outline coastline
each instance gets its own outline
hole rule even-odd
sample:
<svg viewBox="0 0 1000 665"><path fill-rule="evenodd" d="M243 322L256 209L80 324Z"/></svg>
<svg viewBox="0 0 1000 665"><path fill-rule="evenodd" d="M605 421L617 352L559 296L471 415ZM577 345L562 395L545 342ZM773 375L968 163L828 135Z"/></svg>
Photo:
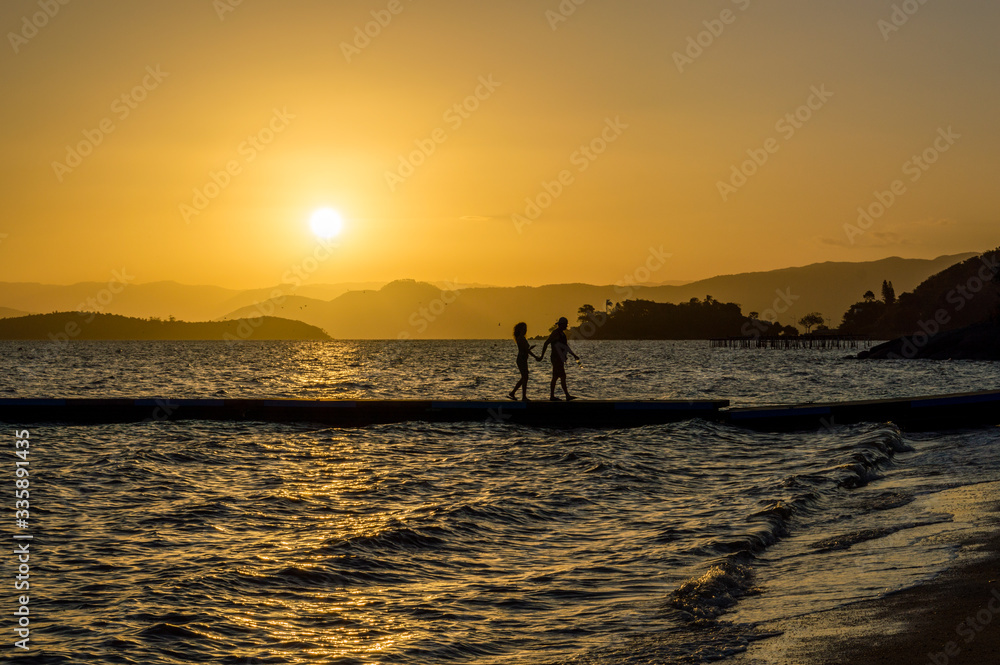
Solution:
<svg viewBox="0 0 1000 665"><path fill-rule="evenodd" d="M988 513L980 516L975 536L959 543L959 555L952 565L931 579L885 595L814 613L765 623L759 626L763 631L782 632L779 636L751 644L748 651L730 661L738 665L828 665L847 663L864 663L868 665L994 665L1000 658L1000 505L991 500Z"/></svg>
<svg viewBox="0 0 1000 665"><path fill-rule="evenodd" d="M808 661L817 665L846 661L867 662L874 665L894 663L921 663L974 665L996 663L1000 640L1000 587L997 577L1000 570L1000 536L993 536L985 546L990 554L985 558L947 571L928 583L907 589L870 603L862 603L861 611L853 615L864 617L873 625L884 625L903 619L907 628L903 632L873 637L870 641L831 638L817 643L817 653L810 656Z"/></svg>

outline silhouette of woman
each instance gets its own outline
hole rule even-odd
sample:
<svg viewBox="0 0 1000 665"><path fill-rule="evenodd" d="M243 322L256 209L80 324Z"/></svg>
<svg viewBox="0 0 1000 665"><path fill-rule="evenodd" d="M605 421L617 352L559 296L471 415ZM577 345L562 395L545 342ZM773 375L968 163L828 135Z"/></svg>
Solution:
<svg viewBox="0 0 1000 665"><path fill-rule="evenodd" d="M550 401L562 401L554 395L557 381L561 381L561 386L567 401L577 399L569 394L566 381L565 362L567 355L571 355L579 361L579 357L570 349L565 332L568 326L568 320L562 316L558 321L556 327L545 342L542 348L540 360L544 357L546 350L551 343L552 349L551 359L553 372L550 387Z"/></svg>
<svg viewBox="0 0 1000 665"><path fill-rule="evenodd" d="M508 396L511 400L516 400L516 393L519 387L522 391L522 400L528 401L526 392L528 380L528 356L534 357L537 360L541 360L541 357L534 354L532 350L535 347L528 344L526 337L527 327L525 322L517 323L512 331L518 348L518 352L516 363L521 375L520 379Z"/></svg>

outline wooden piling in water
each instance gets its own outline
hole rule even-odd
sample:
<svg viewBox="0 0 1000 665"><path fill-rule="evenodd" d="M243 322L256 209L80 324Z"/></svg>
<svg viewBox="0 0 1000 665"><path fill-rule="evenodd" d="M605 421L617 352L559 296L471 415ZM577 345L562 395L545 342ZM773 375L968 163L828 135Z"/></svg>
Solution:
<svg viewBox="0 0 1000 665"><path fill-rule="evenodd" d="M773 337L755 336L720 338L710 339L711 348L754 349L781 349L785 350L794 349L869 349L874 341L869 336L855 335L800 335L798 336L777 336Z"/></svg>

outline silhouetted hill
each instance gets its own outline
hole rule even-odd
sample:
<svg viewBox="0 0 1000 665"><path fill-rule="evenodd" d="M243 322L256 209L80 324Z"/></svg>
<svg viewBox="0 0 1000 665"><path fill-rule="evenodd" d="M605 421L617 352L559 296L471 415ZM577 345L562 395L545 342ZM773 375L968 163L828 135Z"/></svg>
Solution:
<svg viewBox="0 0 1000 665"><path fill-rule="evenodd" d="M884 318L883 327L886 333L905 334L914 332L922 321L937 321L943 330L951 330L982 322L996 315L1000 299L1000 285L996 280L1000 265L1000 247L981 256L958 263L929 278L916 287L911 293L903 293Z"/></svg>
<svg viewBox="0 0 1000 665"><path fill-rule="evenodd" d="M845 333L861 333L892 340L859 354L858 358L911 358L1000 360L1000 247L980 256L956 264L927 279L909 293L903 293L893 301L887 299L855 303L845 314L842 328Z"/></svg>
<svg viewBox="0 0 1000 665"><path fill-rule="evenodd" d="M1000 248L979 256L957 263L926 279L911 292L903 293L892 302L881 300L855 303L844 315L841 327L845 332L865 334L886 339L922 331L931 334L941 330L953 330L981 322L996 316L1000 303L1000 283L996 280L1000 268Z"/></svg>
<svg viewBox="0 0 1000 665"><path fill-rule="evenodd" d="M14 309L6 307L0 307L0 319L4 318L8 318L26 316L30 314L30 312Z"/></svg>
<svg viewBox="0 0 1000 665"><path fill-rule="evenodd" d="M580 325L571 329L571 338L578 339L680 340L705 339L742 336L744 327L751 323L742 313L739 305L732 303L722 303L710 297L703 301L695 299L681 304L659 303L643 300L628 300L608 313L593 310Z"/></svg>
<svg viewBox="0 0 1000 665"><path fill-rule="evenodd" d="M299 321L270 317L219 322L193 322L138 319L118 315L81 312L59 312L0 320L0 340L42 340L59 341L82 340L226 340L240 339L261 340L324 340L331 339L322 330Z"/></svg>
<svg viewBox="0 0 1000 665"><path fill-rule="evenodd" d="M241 290L203 285L188 285L170 281L134 284L134 276L122 270L106 282L84 282L71 285L50 285L34 283L0 283L0 306L20 310L22 314L58 311L92 311L136 317L173 317L189 321L201 321L218 319L235 310L271 299L275 294L319 299L325 302L351 290L378 289L383 283L357 282L338 284L279 284L268 288Z"/></svg>
<svg viewBox="0 0 1000 665"><path fill-rule="evenodd" d="M403 280L386 285L364 282L333 284L285 284L263 289L239 290L165 282L134 284L134 276L124 273L106 283L94 282L62 286L25 283L0 283L0 305L26 313L83 310L137 317L156 317L198 321L271 315L299 320L325 329L336 338L393 338L403 334L418 338L507 338L514 323L523 320L529 324L529 336L544 331L561 315L575 320L576 307L588 303L603 310L606 299L614 303L637 299L677 303L711 295L721 301L740 304L744 313L758 311L763 318L771 309L783 323L793 322L815 310L834 320L872 284L891 279L899 291L910 290L929 276L973 254L927 260L893 258L864 263L825 263L765 272L721 276L686 284L657 286L562 284L533 287L495 287L466 284L452 286Z"/></svg>
<svg viewBox="0 0 1000 665"><path fill-rule="evenodd" d="M328 306L328 301L294 295L287 296L281 296L280 304L276 309L274 301L267 300L240 308L233 312L217 318L224 320L247 318L252 318L264 315L275 315L279 309L283 318L305 321L309 315L308 308L322 308Z"/></svg>
<svg viewBox="0 0 1000 665"><path fill-rule="evenodd" d="M663 302L684 302L693 297L704 298L708 293L720 301L739 303L746 314L757 310L762 316L771 308L782 322L793 323L811 312L819 312L835 326L845 310L867 290L880 285L883 280L892 281L898 293L912 289L929 277L960 261L976 256L975 252L956 255L942 256L932 260L906 259L894 257L868 262L827 262L766 272L729 275L717 277L674 288L673 292L651 294L643 292L641 297ZM779 311L784 305L786 294L794 299L785 312Z"/></svg>
<svg viewBox="0 0 1000 665"><path fill-rule="evenodd" d="M774 271L718 277L680 286L641 286L564 284L529 287L464 287L450 290L411 280L397 280L376 291L351 291L327 303L297 300L238 309L228 315L233 317L254 316L262 312L297 319L322 327L335 338L395 338L401 335L416 338L509 338L514 323L525 320L531 336L546 332L560 315L575 321L578 307L588 303L603 311L606 301L646 300L661 303L678 303L711 295L719 301L738 303L745 314L755 311L765 318L773 311L773 319L790 325L809 312L820 311L833 321L875 280L890 279L901 289L914 287L927 277L972 254L928 260L894 258L864 263L826 263Z"/></svg>

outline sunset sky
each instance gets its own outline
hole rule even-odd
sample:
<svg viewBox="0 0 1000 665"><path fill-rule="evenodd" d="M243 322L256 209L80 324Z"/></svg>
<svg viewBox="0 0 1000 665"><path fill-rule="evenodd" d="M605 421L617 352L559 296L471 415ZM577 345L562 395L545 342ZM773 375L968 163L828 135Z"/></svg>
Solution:
<svg viewBox="0 0 1000 665"><path fill-rule="evenodd" d="M6 0L0 8L5 44L0 55L3 213L0 217L0 281L72 282L105 280L124 267L140 282L164 280L245 288L277 284L288 269L318 254L309 216L320 207L339 210L344 228L308 277L318 283L408 278L508 285L566 282L614 283L646 263L652 247L672 255L649 281L684 280L827 261L862 261L894 255L925 258L1000 246L998 169L1000 92L1000 4L992 0L778 0L511 0L495 3L448 0L307 1L239 0ZM859 206L873 214L859 226Z"/></svg>

